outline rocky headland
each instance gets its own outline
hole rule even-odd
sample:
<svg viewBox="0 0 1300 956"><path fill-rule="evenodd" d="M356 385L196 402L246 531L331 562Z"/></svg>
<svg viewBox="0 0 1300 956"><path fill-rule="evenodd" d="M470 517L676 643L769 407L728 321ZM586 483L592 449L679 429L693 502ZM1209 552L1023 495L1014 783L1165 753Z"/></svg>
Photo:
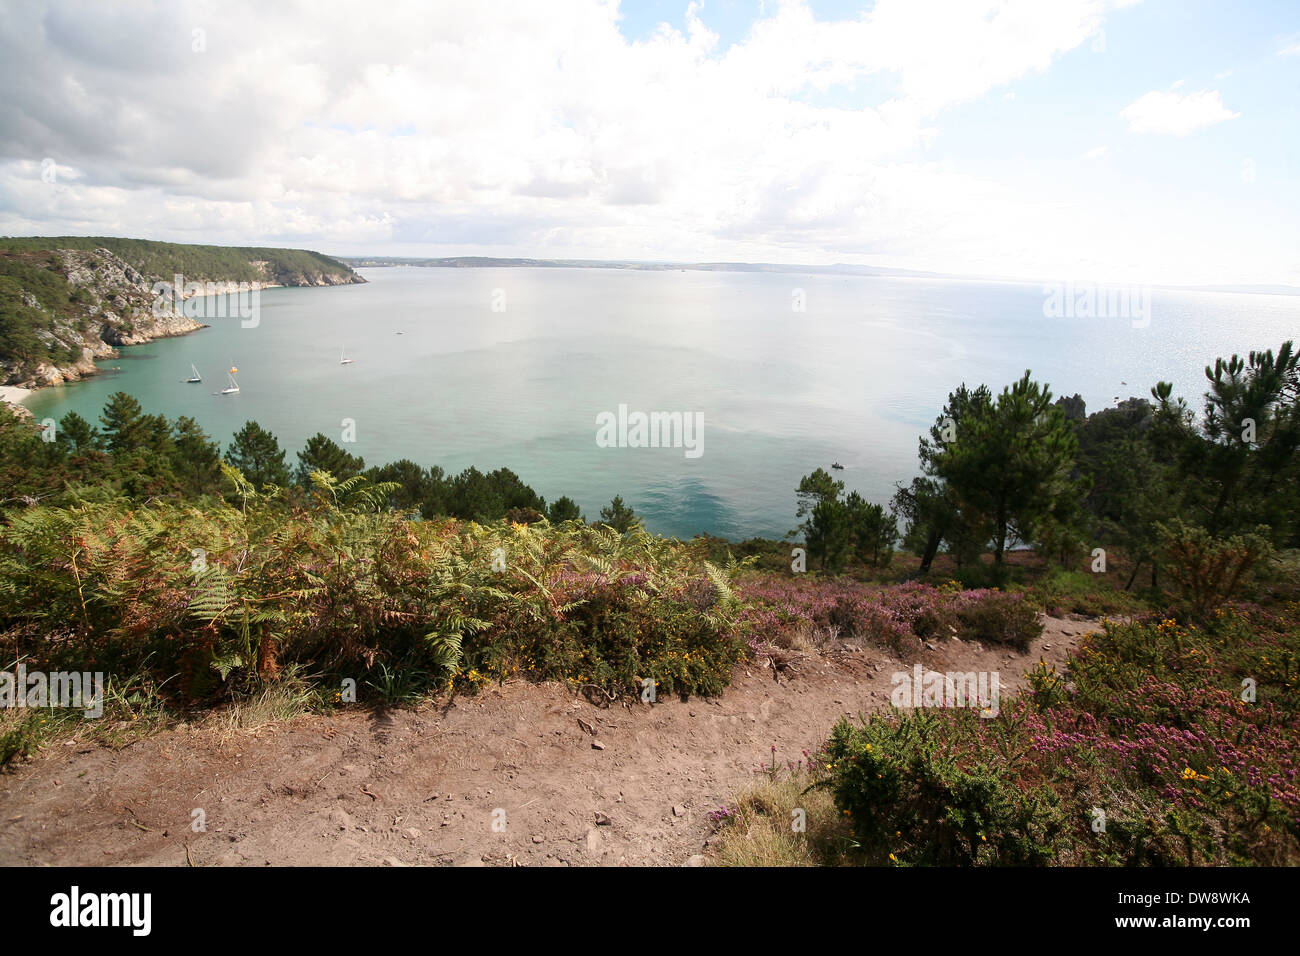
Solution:
<svg viewBox="0 0 1300 956"><path fill-rule="evenodd" d="M285 286L332 286L366 281L345 265L319 256L322 268L302 267L300 254L278 261L274 257L241 259L237 278L187 273L180 259L172 273L163 275L157 256L150 260L155 268L146 273L107 247L33 249L0 247L0 304L4 320L0 329L0 401L18 408L29 390L80 380L97 372L95 362L117 356L119 348L204 329L203 310L184 307L185 300L198 295L239 293ZM182 276L173 294L160 294L158 283L173 283Z"/></svg>

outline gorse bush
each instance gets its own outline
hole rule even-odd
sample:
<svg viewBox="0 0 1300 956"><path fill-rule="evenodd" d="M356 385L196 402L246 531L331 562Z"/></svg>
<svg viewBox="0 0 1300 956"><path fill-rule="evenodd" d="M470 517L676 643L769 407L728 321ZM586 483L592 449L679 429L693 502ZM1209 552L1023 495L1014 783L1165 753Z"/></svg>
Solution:
<svg viewBox="0 0 1300 956"><path fill-rule="evenodd" d="M1180 596L1194 616L1200 618L1238 594L1253 570L1271 554L1272 548L1267 537L1269 529L1263 525L1252 533L1235 535L1226 539L1214 538L1202 527L1189 526L1180 519L1174 519L1167 525L1159 523L1160 550L1168 576L1175 582Z"/></svg>
<svg viewBox="0 0 1300 956"><path fill-rule="evenodd" d="M261 493L226 466L238 492L234 503L198 508L163 502L145 506L116 499L18 511L0 531L0 620L14 649L67 662L70 669L148 669L173 681L167 689L185 700L239 695L276 676L285 664L301 665L329 684L351 676L361 686L410 697L411 680L393 692L395 671L416 671L420 688L473 687L486 680L517 675L595 685L607 693L640 692L646 679L664 693L718 693L746 648L739 634L729 569L710 566L690 546L654 538L639 530L622 535L573 521L560 526L409 520L378 510L392 489L355 477L341 483L318 471L312 506L290 509L282 493Z"/></svg>
<svg viewBox="0 0 1300 956"><path fill-rule="evenodd" d="M869 862L953 866L1042 864L1052 857L1051 843L1063 826L1058 797L1042 785L1022 789L1013 768L995 748L978 751L961 745L982 735L981 718L971 713L938 715L922 710L877 718L856 726L843 719L836 725L824 751L831 774L822 785L833 791L837 805L850 819L857 847Z"/></svg>

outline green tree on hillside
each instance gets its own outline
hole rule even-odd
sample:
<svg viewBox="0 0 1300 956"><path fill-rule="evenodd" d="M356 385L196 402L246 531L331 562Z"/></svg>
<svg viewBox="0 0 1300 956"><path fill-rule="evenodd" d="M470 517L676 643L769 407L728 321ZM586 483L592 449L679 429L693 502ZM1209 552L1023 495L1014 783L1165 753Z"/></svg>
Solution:
<svg viewBox="0 0 1300 956"><path fill-rule="evenodd" d="M486 474L471 466L451 480L448 495L448 510L451 515L464 519L485 522L500 520L513 511L518 518L521 514L538 515L545 513L545 500L508 468L500 468Z"/></svg>
<svg viewBox="0 0 1300 956"><path fill-rule="evenodd" d="M114 454L130 452L144 447L146 426L142 407L138 400L126 392L118 391L110 396L100 416L100 421L103 428L101 435L106 450Z"/></svg>
<svg viewBox="0 0 1300 956"><path fill-rule="evenodd" d="M601 509L599 523L611 527L619 533L626 533L641 525L641 521L632 508L626 505L620 496L614 496L609 505Z"/></svg>
<svg viewBox="0 0 1300 956"><path fill-rule="evenodd" d="M94 428L81 416L71 410L60 419L56 431L57 439L71 455L81 455L94 451L98 446L100 438L98 430Z"/></svg>
<svg viewBox="0 0 1300 956"><path fill-rule="evenodd" d="M579 506L570 497L562 496L550 504L547 514L548 520L553 524L558 524L571 520L581 520L582 516Z"/></svg>
<svg viewBox="0 0 1300 956"><path fill-rule="evenodd" d="M843 553L849 542L848 517L847 512L839 498L844 489L844 481L833 478L824 468L817 468L814 472L802 478L796 490L796 516L805 519L800 525L805 546L823 570L835 569L841 565Z"/></svg>
<svg viewBox="0 0 1300 956"><path fill-rule="evenodd" d="M256 488L272 485L286 487L290 482L290 472L285 460L285 452L281 448L276 437L254 421L248 421L235 436L227 451L225 458L230 465L240 470L248 481Z"/></svg>
<svg viewBox="0 0 1300 956"><path fill-rule="evenodd" d="M397 485L389 497L389 507L407 514L418 512L427 518L446 513L446 481L442 468L436 467L426 469L410 459L403 459L367 469L366 478L374 484L393 483Z"/></svg>
<svg viewBox="0 0 1300 956"><path fill-rule="evenodd" d="M1075 428L1078 441L1077 464L1087 488L1083 505L1087 514L1089 542L1119 549L1134 562L1126 587L1130 587L1143 565L1150 564L1155 581L1155 564L1160 547L1159 523L1175 517L1180 479L1172 452L1165 449L1154 407L1144 399L1135 398L1122 401L1117 408L1105 409L1091 414Z"/></svg>
<svg viewBox="0 0 1300 956"><path fill-rule="evenodd" d="M364 459L358 456L353 456L322 433L318 433L309 439L303 450L297 453L298 463L295 477L298 485L309 490L312 486L310 473L318 470L328 472L338 483L361 474L365 468Z"/></svg>
<svg viewBox="0 0 1300 956"><path fill-rule="evenodd" d="M873 567L881 567L889 564L898 535L896 514L886 511L882 505L869 503L855 491L849 494L845 500L846 522L855 557L861 564Z"/></svg>
<svg viewBox="0 0 1300 956"><path fill-rule="evenodd" d="M1172 385L1162 381L1152 390L1167 449L1173 452L1182 476L1183 506L1210 534L1221 537L1247 532L1262 524L1270 526L1276 545L1300 542L1300 393L1300 357L1289 340L1277 351L1252 351L1245 360L1235 354L1204 369L1209 384L1200 428L1182 401L1171 402Z"/></svg>
<svg viewBox="0 0 1300 956"><path fill-rule="evenodd" d="M195 420L186 416L180 416L173 425L173 471L193 493L201 494L215 493L223 482L220 467L221 458L219 445L211 441Z"/></svg>
<svg viewBox="0 0 1300 956"><path fill-rule="evenodd" d="M921 439L922 465L927 474L942 481L952 490L960 507L986 519L990 525L995 564L1001 566L1007 546L1018 541L1031 541L1040 522L1050 515L1058 496L1080 494L1071 474L1078 440L1061 407L1053 406L1050 389L1031 380L1028 370L1022 379L1004 390L995 401L984 386L970 393L964 386L950 396L949 404L929 439Z"/></svg>
<svg viewBox="0 0 1300 956"><path fill-rule="evenodd" d="M943 541L951 520L955 513L955 507L945 498L943 483L931 478L916 476L908 486L898 485L890 504L904 522L903 547L921 557L920 574L928 573Z"/></svg>
<svg viewBox="0 0 1300 956"><path fill-rule="evenodd" d="M889 562L897 536L896 516L879 505L868 503L856 490L843 499L844 482L834 478L821 467L802 478L796 490L796 516L805 518L800 526L805 546L824 571L842 570L850 554L862 563L872 566L881 566Z"/></svg>

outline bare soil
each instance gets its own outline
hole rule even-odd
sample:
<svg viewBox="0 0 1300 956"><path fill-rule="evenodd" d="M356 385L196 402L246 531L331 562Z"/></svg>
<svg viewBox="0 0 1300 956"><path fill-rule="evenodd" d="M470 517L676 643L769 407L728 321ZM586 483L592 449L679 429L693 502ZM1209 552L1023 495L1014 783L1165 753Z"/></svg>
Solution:
<svg viewBox="0 0 1300 956"><path fill-rule="evenodd" d="M1096 624L1086 619L1048 618L1044 632L1024 655L1003 647L950 640L922 647L904 663L880 648L841 641L799 658L782 674L769 667L742 666L722 697L597 706L560 685L516 683L414 709L305 716L251 732L225 733L210 726L180 726L115 749L77 741L49 748L0 778L0 865L677 865L701 863L714 827L707 813L728 803L766 761L795 761L819 748L837 719L888 707L892 674L918 662L930 670L999 671L1004 702L1024 685L1023 674L1041 659L1061 669L1067 654ZM195 811L201 811L206 831L194 832Z"/></svg>

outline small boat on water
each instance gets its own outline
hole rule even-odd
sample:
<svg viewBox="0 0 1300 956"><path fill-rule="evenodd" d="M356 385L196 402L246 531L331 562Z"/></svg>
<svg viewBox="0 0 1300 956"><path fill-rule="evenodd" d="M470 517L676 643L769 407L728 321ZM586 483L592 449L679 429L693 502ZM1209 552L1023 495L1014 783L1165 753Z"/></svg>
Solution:
<svg viewBox="0 0 1300 956"><path fill-rule="evenodd" d="M192 376L185 381L188 383L201 383L202 379L200 374L192 363L191 369L192 371Z"/></svg>
<svg viewBox="0 0 1300 956"><path fill-rule="evenodd" d="M341 355L339 364L342 365L352 364L355 360L346 357L345 348L341 351Z"/></svg>
<svg viewBox="0 0 1300 956"><path fill-rule="evenodd" d="M219 394L224 395L237 393L241 390L234 376L238 369L232 366L229 371L228 376L228 383L227 387L223 388Z"/></svg>
<svg viewBox="0 0 1300 956"><path fill-rule="evenodd" d="M831 467L836 470L844 470L845 466L837 462L834 462Z"/></svg>

